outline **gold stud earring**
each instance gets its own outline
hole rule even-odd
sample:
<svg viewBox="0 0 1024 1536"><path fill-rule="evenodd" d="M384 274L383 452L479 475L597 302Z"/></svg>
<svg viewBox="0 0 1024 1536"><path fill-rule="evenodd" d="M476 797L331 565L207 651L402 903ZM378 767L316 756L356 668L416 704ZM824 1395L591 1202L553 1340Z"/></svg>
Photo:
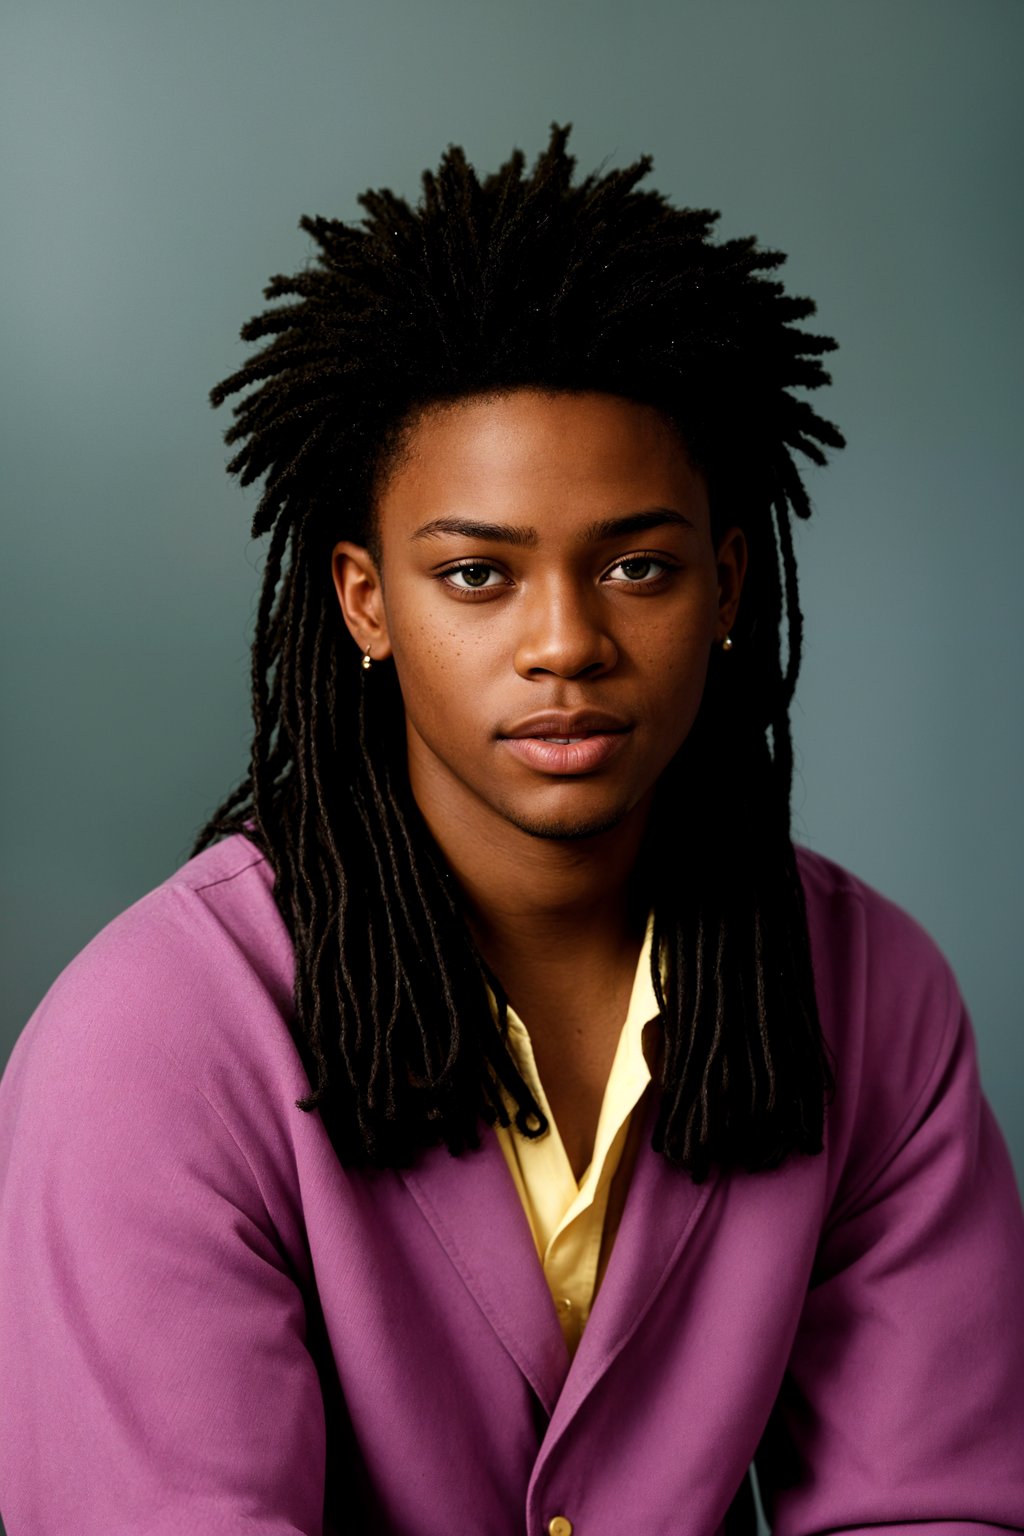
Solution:
<svg viewBox="0 0 1024 1536"><path fill-rule="evenodd" d="M361 660L361 666L364 671L368 671L373 665L369 647L368 646Z"/></svg>
<svg viewBox="0 0 1024 1536"><path fill-rule="evenodd" d="M724 638L721 645L722 650L726 652L730 651L734 648L734 643L729 633Z"/></svg>

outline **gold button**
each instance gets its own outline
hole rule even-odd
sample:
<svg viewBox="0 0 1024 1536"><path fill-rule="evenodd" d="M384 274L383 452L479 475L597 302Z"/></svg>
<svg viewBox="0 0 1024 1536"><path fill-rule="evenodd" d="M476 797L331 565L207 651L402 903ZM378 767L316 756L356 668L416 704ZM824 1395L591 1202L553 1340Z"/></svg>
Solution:
<svg viewBox="0 0 1024 1536"><path fill-rule="evenodd" d="M565 1517L560 1515L552 1518L548 1526L548 1536L572 1536L572 1532L573 1528L571 1522Z"/></svg>
<svg viewBox="0 0 1024 1536"><path fill-rule="evenodd" d="M573 1303L571 1299L565 1296L558 1298L556 1305L559 1314L564 1316L569 1314L573 1308Z"/></svg>

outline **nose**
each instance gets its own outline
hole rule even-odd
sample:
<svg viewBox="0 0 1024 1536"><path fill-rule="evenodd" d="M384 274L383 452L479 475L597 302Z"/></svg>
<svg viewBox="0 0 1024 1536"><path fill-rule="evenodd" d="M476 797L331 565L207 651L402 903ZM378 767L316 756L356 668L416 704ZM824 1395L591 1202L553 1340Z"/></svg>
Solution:
<svg viewBox="0 0 1024 1536"><path fill-rule="evenodd" d="M599 676L610 670L618 661L618 650L608 627L600 596L596 591L582 590L577 583L566 580L553 580L522 596L520 609L521 623L516 645L515 666L517 673L524 678L547 675L569 678Z"/></svg>

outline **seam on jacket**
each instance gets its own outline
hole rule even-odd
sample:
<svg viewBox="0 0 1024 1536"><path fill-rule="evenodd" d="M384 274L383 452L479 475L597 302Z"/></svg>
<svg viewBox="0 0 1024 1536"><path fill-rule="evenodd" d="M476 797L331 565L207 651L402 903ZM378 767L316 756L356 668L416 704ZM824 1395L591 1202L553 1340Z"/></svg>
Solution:
<svg viewBox="0 0 1024 1536"><path fill-rule="evenodd" d="M152 1040L151 1044L173 1068L180 1083L200 1097L217 1118L245 1165L258 1192L269 1222L278 1240L278 1247L284 1257L279 1234L271 1213L270 1206L262 1181L219 1107L191 1076L187 1075L180 1061L158 1040Z"/></svg>
<svg viewBox="0 0 1024 1536"><path fill-rule="evenodd" d="M179 878L181 871L168 879L167 884L172 887L183 887L197 894L223 884L229 883L258 865L267 862L265 855L254 849L254 855L248 862L229 873L205 880L200 883L194 883L190 880Z"/></svg>

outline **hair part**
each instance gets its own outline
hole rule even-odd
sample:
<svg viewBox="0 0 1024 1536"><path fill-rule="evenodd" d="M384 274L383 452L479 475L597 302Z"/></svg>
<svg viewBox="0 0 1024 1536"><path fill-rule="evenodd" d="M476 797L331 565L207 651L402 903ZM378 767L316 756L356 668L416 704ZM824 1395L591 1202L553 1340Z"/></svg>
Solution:
<svg viewBox="0 0 1024 1536"><path fill-rule="evenodd" d="M363 193L359 225L320 217L300 221L318 247L314 264L265 288L271 306L243 327L242 339L261 344L248 363L211 392L215 406L236 395L229 470L244 484L265 481L251 532L270 535L251 661L254 731L249 774L202 830L195 852L225 833L243 832L265 852L275 872L275 897L295 944L295 1035L312 1087L300 1108L320 1111L342 1162L400 1166L438 1142L456 1153L478 1142L481 1124L514 1120L525 1135L547 1128L505 1045L505 995L471 940L451 877L414 804L405 772L402 699L391 667L365 677L330 586L331 548L343 537L376 549L375 496L424 409L519 388L609 392L662 410L708 483L714 525L743 527L751 559L730 657L713 656L699 719L657 790L659 859L645 858L656 922L652 966L665 1038L654 1146L700 1180L713 1165L763 1168L820 1148L833 1075L818 1016L803 896L789 830L792 753L788 713L800 665L802 629L791 520L811 512L793 455L821 463L843 437L794 393L828 383L820 358L836 344L799 326L815 309L769 276L785 258L748 238L714 243L715 212L672 207L660 193L639 189L651 159L575 182L567 128L556 126L530 173L519 150L494 175L480 180L459 148L449 148L415 207L386 189Z"/></svg>

